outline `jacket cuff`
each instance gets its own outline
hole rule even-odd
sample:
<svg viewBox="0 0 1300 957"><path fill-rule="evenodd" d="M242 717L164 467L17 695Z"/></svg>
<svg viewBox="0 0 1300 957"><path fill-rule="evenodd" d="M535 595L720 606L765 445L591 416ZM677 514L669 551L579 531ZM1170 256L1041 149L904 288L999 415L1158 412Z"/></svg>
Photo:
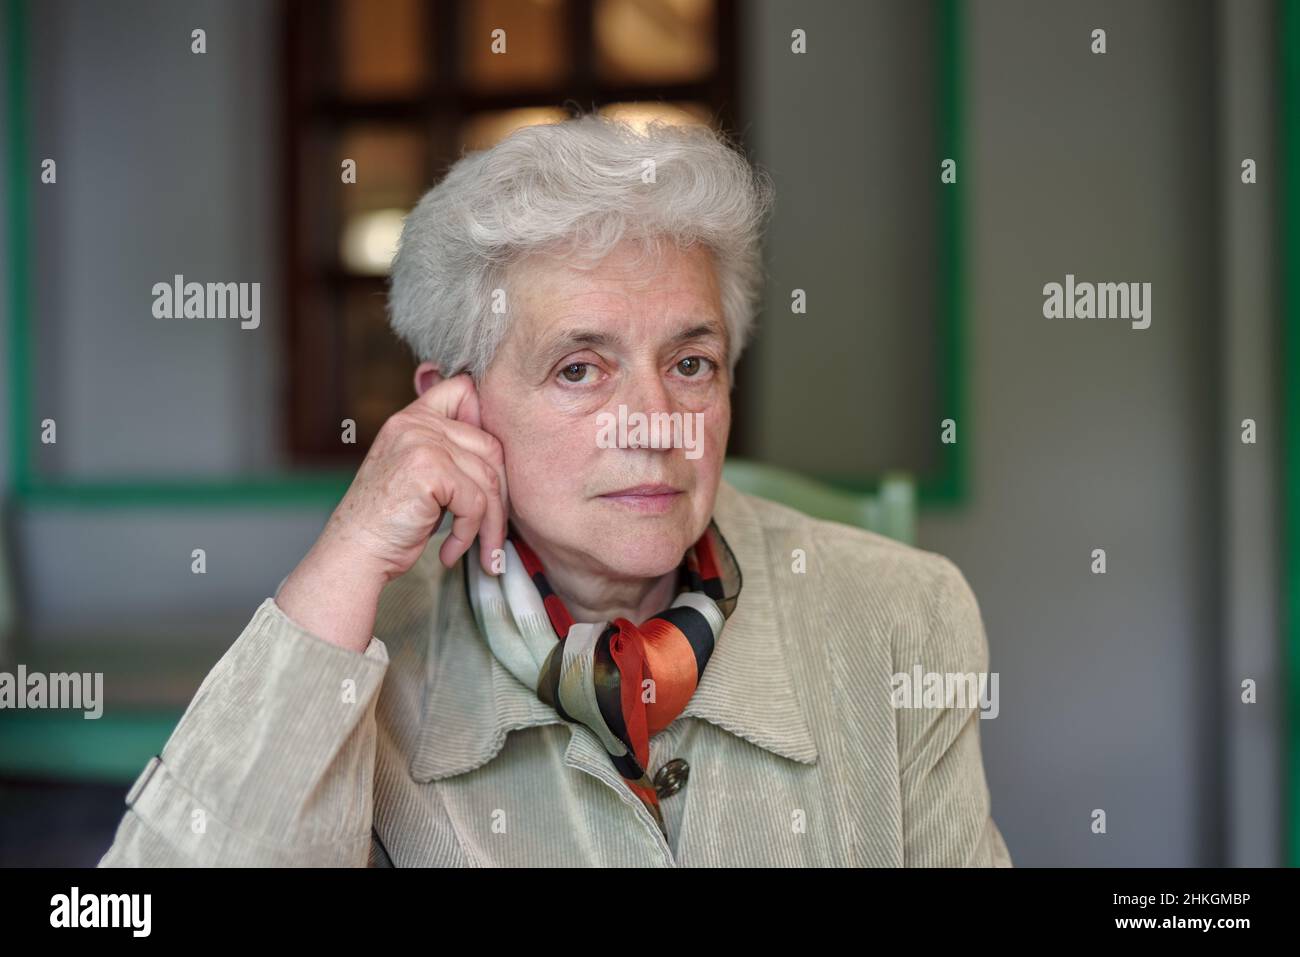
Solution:
<svg viewBox="0 0 1300 957"><path fill-rule="evenodd" d="M368 848L373 809L373 778L376 741L374 707L389 661L386 645L373 635L363 655L337 646L301 628L268 597L232 646L204 680L163 749L134 783L126 801L148 826L174 845L189 847L198 860L226 860L228 848L241 861L259 849L359 846L363 857Z"/></svg>

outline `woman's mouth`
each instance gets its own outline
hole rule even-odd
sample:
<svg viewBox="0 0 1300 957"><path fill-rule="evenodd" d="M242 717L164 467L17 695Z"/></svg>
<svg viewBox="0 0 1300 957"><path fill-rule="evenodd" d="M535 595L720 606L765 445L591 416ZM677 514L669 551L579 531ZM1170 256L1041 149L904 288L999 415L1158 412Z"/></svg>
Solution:
<svg viewBox="0 0 1300 957"><path fill-rule="evenodd" d="M656 513L665 512L672 508L683 495L681 490L671 486L662 484L646 484L619 490L601 495L600 498L620 506L643 512Z"/></svg>

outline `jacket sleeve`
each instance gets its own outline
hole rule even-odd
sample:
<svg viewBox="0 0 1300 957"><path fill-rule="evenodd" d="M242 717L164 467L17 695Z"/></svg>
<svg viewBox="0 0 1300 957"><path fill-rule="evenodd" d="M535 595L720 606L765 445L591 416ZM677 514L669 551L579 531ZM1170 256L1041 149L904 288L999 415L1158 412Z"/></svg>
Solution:
<svg viewBox="0 0 1300 957"><path fill-rule="evenodd" d="M375 866L377 851L372 841L373 791L376 746L375 705L389 661L386 646L374 636L363 654L328 643L290 620L272 598L266 598L232 646L207 675L159 755L152 757L127 793L125 814L99 866Z"/></svg>
<svg viewBox="0 0 1300 957"><path fill-rule="evenodd" d="M981 692L991 701L990 714L996 716L996 678L988 673L988 644L976 598L961 571L949 559L941 557L940 575L931 613L931 627L919 660L923 672L967 677L963 689L939 707L903 708L899 711L900 790L902 799L904 864L910 867L1013 867L1005 841L991 816L991 798L985 776L980 748Z"/></svg>

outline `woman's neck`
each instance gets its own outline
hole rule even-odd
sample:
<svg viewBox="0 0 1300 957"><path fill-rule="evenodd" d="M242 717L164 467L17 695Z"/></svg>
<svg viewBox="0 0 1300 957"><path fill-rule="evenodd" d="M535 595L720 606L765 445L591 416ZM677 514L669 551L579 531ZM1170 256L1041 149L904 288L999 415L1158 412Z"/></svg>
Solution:
<svg viewBox="0 0 1300 957"><path fill-rule="evenodd" d="M658 578L611 580L585 573L576 573L561 563L545 565L546 578L552 589L561 598L575 622L600 622L622 617L638 624L669 607L677 591L678 572L676 568Z"/></svg>

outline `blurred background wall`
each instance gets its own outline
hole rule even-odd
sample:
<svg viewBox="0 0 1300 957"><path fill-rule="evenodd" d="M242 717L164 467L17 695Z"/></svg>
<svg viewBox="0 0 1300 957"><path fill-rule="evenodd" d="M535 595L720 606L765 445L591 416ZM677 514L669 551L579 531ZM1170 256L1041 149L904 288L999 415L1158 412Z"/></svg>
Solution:
<svg viewBox="0 0 1300 957"><path fill-rule="evenodd" d="M955 414L962 453L957 494L922 497L917 544L953 558L978 595L1002 692L1000 717L980 724L994 814L1018 865L1257 865L1283 862L1285 737L1279 579L1280 453L1276 236L1277 11L1273 2L751 2L708 4L636 3L606 13L633 41L678 36L683 62L713 50L708 83L658 79L667 93L699 93L704 118L719 107L755 161L773 173L778 200L768 239L769 293L738 392L736 453L854 487L893 467L924 476L943 466L937 420ZM381 362L382 280L334 253L349 221L404 202L400 181L366 207L324 213L315 176L335 177L342 148L378 158L360 172L402 168L402 122L421 113L381 90L367 108L313 88L314 41L291 56L284 25L337 44L340 32L400 47L400 32L286 5L256 2L7 2L7 25L24 12L27 142L5 149L6 182L19 155L28 203L28 360L11 364L0 427L57 419L56 445L30 444L30 472L68 489L11 495L5 525L19 618L3 660L105 671L109 708L140 720L101 731L90 752L149 753L210 666L316 538L349 468L314 453L312 415L334 422L341 407L372 423L411 386L395 373L366 393L376 373L316 360L301 346L330 316L340 340ZM0 863L92 863L107 845L129 780L113 762L0 713ZM261 281L261 326L154 320L150 287L179 273L198 281ZM1152 282L1153 324L1044 320L1042 287L1070 273L1081 280ZM445 151L509 129L502 102L546 109L525 78L485 78L468 97L492 123L429 124L429 141ZM535 25L549 4L501 3L493 13ZM957 155L959 184L945 195L937 187L939 158ZM302 408L299 396L338 385L330 409ZM58 185L38 183L42 158L58 159ZM1240 185L1241 158L1258 160L1259 183ZM1259 704L1238 702L1243 677L1258 681ZM1240 420L1257 419L1259 443L1241 445ZM207 550L207 574L190 574L193 547ZM808 314L790 313L794 288L808 291ZM1089 572L1096 547L1107 549L1108 574ZM793 29L807 31L808 53L791 55ZM1107 810L1108 833L1090 832L1093 809ZM1096 27L1107 30L1107 54L1089 52ZM193 28L206 30L207 53L190 53ZM15 374L29 405L14 414ZM11 331L15 299L8 296L0 320ZM100 782L81 792L55 786L65 781ZM415 169L438 169L437 147Z"/></svg>

